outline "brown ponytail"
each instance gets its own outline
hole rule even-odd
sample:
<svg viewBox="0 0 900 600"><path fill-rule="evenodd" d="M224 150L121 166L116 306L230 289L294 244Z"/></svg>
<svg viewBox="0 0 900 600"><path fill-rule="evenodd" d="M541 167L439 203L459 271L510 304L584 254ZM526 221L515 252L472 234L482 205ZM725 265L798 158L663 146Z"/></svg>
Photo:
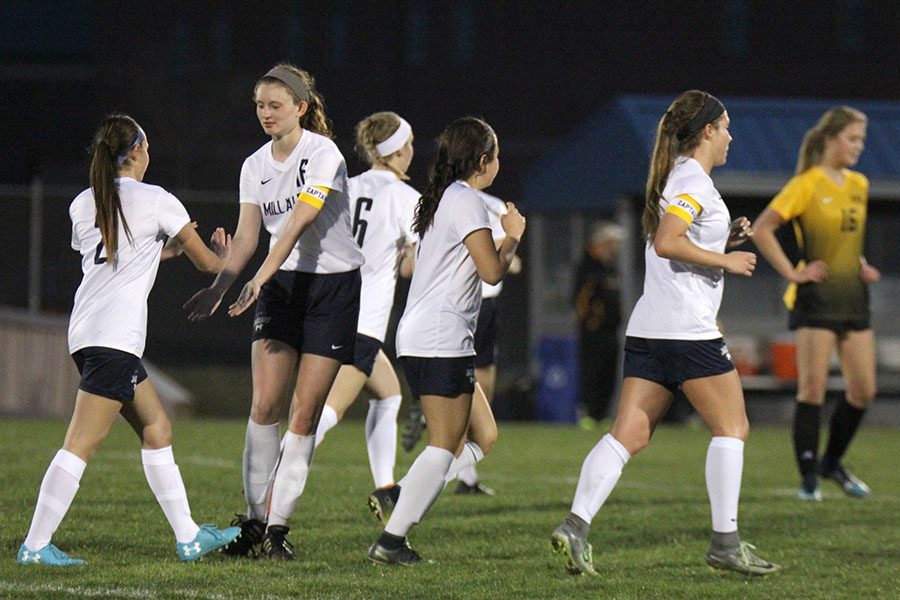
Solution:
<svg viewBox="0 0 900 600"><path fill-rule="evenodd" d="M431 225L442 196L447 187L454 181L467 179L479 170L482 157L489 161L494 160L497 154L497 140L493 129L483 120L473 117L465 117L455 121L444 129L437 139L437 155L434 163L430 170L426 188L417 205L412 228L421 238Z"/></svg>
<svg viewBox="0 0 900 600"><path fill-rule="evenodd" d="M135 145L142 142L143 133L136 121L127 115L113 114L106 118L95 133L91 151L92 157L89 178L95 202L96 216L96 225L100 230L102 240L110 264L115 267L117 263L118 233L120 218L129 243L132 241L132 236L122 208L118 188L115 182L120 167L129 161L128 154Z"/></svg>
<svg viewBox="0 0 900 600"><path fill-rule="evenodd" d="M824 113L815 126L807 131L801 143L796 170L796 174L800 174L821 163L824 152L826 139L837 136L844 128L853 123L858 122L867 123L867 117L862 111L846 106L838 106L830 109Z"/></svg>
<svg viewBox="0 0 900 600"><path fill-rule="evenodd" d="M299 105L301 101L306 101L308 105L307 111L299 120L302 128L324 136L330 139L334 138L331 121L326 117L324 99L315 88L315 79L307 72L287 63L280 63L271 70L282 69L288 71L301 80L308 94L308 98L302 98L298 96L296 91L282 79L267 74L259 79L254 86L254 94L259 85L266 83L273 83L281 86L289 93L295 104Z"/></svg>
<svg viewBox="0 0 900 600"><path fill-rule="evenodd" d="M642 225L645 239L652 242L658 228L660 219L660 200L668 179L677 157L689 154L699 145L706 125L715 122L725 110L720 102L708 93L697 90L691 90L683 93L676 98L660 120L657 129L645 193L645 206L642 218Z"/></svg>

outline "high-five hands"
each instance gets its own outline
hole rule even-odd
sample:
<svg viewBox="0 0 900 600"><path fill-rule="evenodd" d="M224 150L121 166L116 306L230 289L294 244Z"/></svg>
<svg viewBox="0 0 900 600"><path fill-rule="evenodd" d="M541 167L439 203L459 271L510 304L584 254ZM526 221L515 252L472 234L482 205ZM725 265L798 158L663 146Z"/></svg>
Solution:
<svg viewBox="0 0 900 600"><path fill-rule="evenodd" d="M236 317L246 311L256 300L259 296L262 285L255 279L251 279L245 285L237 299L234 303L229 306L228 314L232 317Z"/></svg>

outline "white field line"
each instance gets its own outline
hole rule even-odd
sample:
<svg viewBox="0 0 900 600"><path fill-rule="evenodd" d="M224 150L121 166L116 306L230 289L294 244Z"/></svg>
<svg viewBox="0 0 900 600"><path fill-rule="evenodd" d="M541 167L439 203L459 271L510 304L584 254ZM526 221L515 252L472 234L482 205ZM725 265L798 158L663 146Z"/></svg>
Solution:
<svg viewBox="0 0 900 600"><path fill-rule="evenodd" d="M241 462L202 455L183 453L179 453L176 447L174 453L176 464L215 468L240 472L242 467ZM110 460L120 463L131 463L137 468L141 468L141 460L139 451L131 452L105 452L101 450L96 456L94 462ZM317 463L313 461L313 470L323 469L328 470L340 469L350 471L369 471L369 465L363 461L359 463ZM93 462L90 468L94 468Z"/></svg>
<svg viewBox="0 0 900 600"><path fill-rule="evenodd" d="M53 584L20 584L4 582L0 582L0 594L8 593L15 594L21 593L42 594L50 593L70 595L77 598L123 598L139 600L151 600L168 596L176 595L182 598L187 598L199 600L237 600L249 598L243 595L238 596L226 594L189 590L180 587L177 591L161 592L143 588L90 586L86 587L68 586ZM266 594L259 595L255 594L251 597L255 600L294 600L297 596L285 596ZM317 600L334 600L340 597L322 597Z"/></svg>
<svg viewBox="0 0 900 600"><path fill-rule="evenodd" d="M237 469L239 472L241 468L241 463L237 461L208 456L184 453L178 453L176 447L175 452L175 457L176 463L183 464L189 464L199 466L232 470ZM141 467L141 455L139 449L132 452L105 452L102 450L96 454L95 461L112 460L119 462L133 463L137 467Z"/></svg>

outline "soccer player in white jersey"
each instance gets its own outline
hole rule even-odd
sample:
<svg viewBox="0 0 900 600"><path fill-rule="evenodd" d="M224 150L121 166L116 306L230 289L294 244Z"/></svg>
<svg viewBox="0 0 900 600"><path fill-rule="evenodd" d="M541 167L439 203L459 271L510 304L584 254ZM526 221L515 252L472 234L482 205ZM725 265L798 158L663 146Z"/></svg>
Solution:
<svg viewBox="0 0 900 600"><path fill-rule="evenodd" d="M240 215L229 262L210 287L195 294L185 305L191 320L209 317L256 250L261 225L271 234L269 255L229 309L231 317L242 313L257 299L251 347L253 394L245 441L243 480L247 511L236 520L243 532L240 538L225 548L224 553L234 556L250 555L260 543L263 556L273 559L294 559L287 523L304 488L313 454L317 421L340 365L352 363L359 308L361 251L352 237L345 160L332 140L323 102L309 74L289 64L278 64L257 81L254 90L257 118L271 139L244 161L240 181ZM279 420L285 396L295 379L288 427L281 450Z"/></svg>
<svg viewBox="0 0 900 600"><path fill-rule="evenodd" d="M405 182L413 154L413 134L409 123L393 112L379 112L366 117L356 125L356 148L360 158L372 166L369 170L349 180L348 192L353 218L353 234L365 258L361 273L360 313L356 336L354 362L342 366L329 394L316 431L316 447L320 444L328 430L337 424L365 386L373 396L369 403L365 432L369 461L376 489L369 497L368 504L374 515L381 521L392 510L400 491L394 479L397 430L396 420L401 401L400 383L392 365L382 348L388 325L398 275L410 277L415 237L411 229L414 210L420 194Z"/></svg>
<svg viewBox="0 0 900 600"><path fill-rule="evenodd" d="M408 544L407 535L412 526L421 520L451 475L482 458L496 438L496 425L484 395L474 397L473 335L481 298L480 280L497 284L508 269L525 228L525 220L511 203L502 221L507 235L498 252L492 240L487 210L477 191L491 185L499 169L498 141L491 127L480 119L468 117L453 122L439 135L436 161L431 170L428 185L417 206L413 227L420 240L407 305L398 327L397 350L413 394L419 399L428 427L428 444L402 480L400 497L383 533L369 549L367 557L375 563L411 565L422 560ZM468 425L470 441L464 444Z"/></svg>
<svg viewBox="0 0 900 600"><path fill-rule="evenodd" d="M497 369L496 364L497 345L499 322L497 299L503 287L503 281L493 285L482 281L482 301L478 316L474 338L475 357L474 362L476 381L489 404L493 402ZM506 239L500 218L506 213L506 203L497 197L479 190L479 195L485 203L490 223L492 237L497 248ZM455 494L494 495L495 491L482 483L474 464L460 470L457 476L458 480L455 490ZM515 254L508 270L508 274L515 275L521 271L521 259Z"/></svg>
<svg viewBox="0 0 900 600"><path fill-rule="evenodd" d="M727 207L708 176L712 168L725 163L730 142L729 117L723 105L708 93L694 90L683 93L674 101L659 122L646 189L643 227L646 240L644 290L633 311L626 330L624 378L617 416L610 432L591 450L583 463L570 514L551 536L553 551L565 553L569 572L595 574L588 536L589 524L612 491L628 459L648 444L657 423L663 417L679 385L712 434L706 458L706 483L711 506L712 534L705 562L714 567L760 576L778 570L778 566L753 554L750 545L739 540L737 520L744 442L749 430L741 384L715 320L723 294L724 272L750 277L757 263L754 253L726 250L747 240L750 222L743 216L732 222Z"/></svg>
<svg viewBox="0 0 900 600"><path fill-rule="evenodd" d="M51 543L52 537L72 503L88 461L99 448L119 414L126 419L142 442L141 455L145 476L175 534L177 554L182 561L193 561L227 544L240 533L237 527L221 530L209 525L198 526L192 518L184 485L173 456L171 423L141 361L145 344L147 321L147 300L161 260L185 252L200 271L219 272L232 242L221 228L213 233L211 250L204 245L181 202L161 187L141 183L149 163L147 135L131 117L115 113L104 120L94 136L89 188L78 195L71 204L72 248L81 253L83 278L76 293L68 333L69 348L81 376L74 410L62 448L55 455L43 478L30 528L16 558L20 564L63 566L82 564L84 560L71 557Z"/></svg>

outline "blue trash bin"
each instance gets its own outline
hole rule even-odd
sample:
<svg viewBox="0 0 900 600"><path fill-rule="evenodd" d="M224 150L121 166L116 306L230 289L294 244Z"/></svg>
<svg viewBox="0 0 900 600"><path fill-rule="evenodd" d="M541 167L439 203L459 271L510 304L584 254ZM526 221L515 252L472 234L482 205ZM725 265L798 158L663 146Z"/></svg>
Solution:
<svg viewBox="0 0 900 600"><path fill-rule="evenodd" d="M577 419L577 411L579 392L578 361L578 344L575 337L544 337L539 342L537 353L540 364L540 376L537 397L537 418L542 421L562 423L575 423Z"/></svg>

